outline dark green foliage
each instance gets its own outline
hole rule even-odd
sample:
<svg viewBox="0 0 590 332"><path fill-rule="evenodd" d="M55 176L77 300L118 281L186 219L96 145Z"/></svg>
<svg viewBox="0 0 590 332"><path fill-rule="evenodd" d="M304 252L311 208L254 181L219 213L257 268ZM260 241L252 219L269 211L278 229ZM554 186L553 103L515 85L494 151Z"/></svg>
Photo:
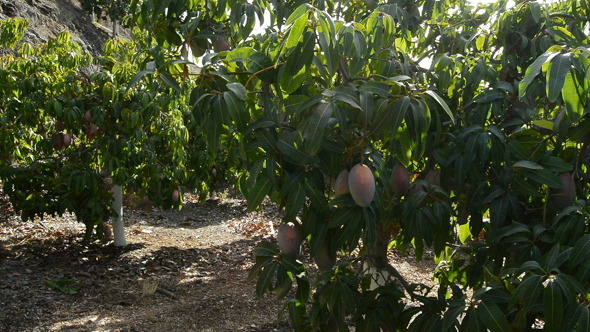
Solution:
<svg viewBox="0 0 590 332"><path fill-rule="evenodd" d="M83 92L114 105L113 112L103 104L101 109L121 140L105 139L99 151L116 181L130 181L168 199L179 185L206 190L213 180L237 176L236 184L254 210L267 198L278 204L287 220L301 220L301 232L314 258L321 252L338 253L339 260L311 281L306 267L292 255L281 253L273 242L264 241L255 250L256 264L251 271L259 297L269 291L286 300L285 307L294 328L299 331L348 331L350 322L360 331L527 331L540 319L548 331L588 331L590 275L587 196L590 191L589 44L587 29L590 12L586 1L570 0L546 4L530 1L513 4L503 0L493 4L474 6L462 1L317 1L307 2L263 1L132 0L128 23L137 28L136 52L124 52L128 66L121 68L115 54L99 59L103 69ZM405 250L412 246L418 258L431 249L439 266L433 275L440 285L435 295L425 295L424 285L410 285L386 259L387 247ZM370 203L357 205L349 192L334 196L333 183L342 170L358 164L368 165L375 178L375 193ZM70 108L60 89L38 107L52 116ZM397 192L391 174L398 163L406 166L412 180L406 193ZM35 128L39 122L29 113L2 113L6 122L18 119L24 128ZM13 135L2 134L3 153L22 159L40 152L16 155ZM5 96L18 81L27 92L39 83L14 74L22 80L6 79ZM265 20L264 11L269 11L270 22L263 33L253 33L256 24ZM228 41L229 50L213 49L220 37ZM45 143L46 154L65 154L72 145L56 152ZM74 130L73 120L61 116L67 130ZM199 59L199 69L189 64L190 53ZM556 203L551 197L565 192L568 198ZM212 169L222 170L217 177L208 172ZM419 305L405 307L409 298ZM572 174L565 185L563 174Z"/></svg>

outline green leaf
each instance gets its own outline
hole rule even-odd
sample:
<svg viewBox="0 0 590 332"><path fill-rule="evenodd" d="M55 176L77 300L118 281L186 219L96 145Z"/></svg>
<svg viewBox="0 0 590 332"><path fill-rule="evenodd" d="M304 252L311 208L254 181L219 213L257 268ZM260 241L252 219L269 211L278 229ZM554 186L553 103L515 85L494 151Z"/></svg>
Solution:
<svg viewBox="0 0 590 332"><path fill-rule="evenodd" d="M511 303L514 304L520 302L524 303L525 310L531 310L532 307L536 302L541 293L542 288L543 276L533 274L529 274L525 276L512 295Z"/></svg>
<svg viewBox="0 0 590 332"><path fill-rule="evenodd" d="M287 20L286 19L285 25L289 25L291 24L302 17L308 17L306 16L310 8L310 6L308 3L304 3L295 9L291 14Z"/></svg>
<svg viewBox="0 0 590 332"><path fill-rule="evenodd" d="M289 192L286 203L285 210L286 219L294 219L298 215L301 208L305 205L306 199L306 192L303 186L299 183L293 187Z"/></svg>
<svg viewBox="0 0 590 332"><path fill-rule="evenodd" d="M128 89L136 85L145 75L152 74L155 72L155 69L146 69L139 72L139 73L135 75L129 84Z"/></svg>
<svg viewBox="0 0 590 332"><path fill-rule="evenodd" d="M409 96L405 96L398 99L394 102L390 104L391 106L392 117L391 126L392 133L396 133L398 129L401 125L403 120L404 119L411 101ZM390 108L388 105L388 109Z"/></svg>
<svg viewBox="0 0 590 332"><path fill-rule="evenodd" d="M586 234L577 240L572 249L568 263L569 268L574 268L578 265L583 262L589 264L587 260L590 255L590 234Z"/></svg>
<svg viewBox="0 0 590 332"><path fill-rule="evenodd" d="M225 85L227 86L227 88L231 91L240 99L244 101L246 100L247 96L247 91L244 86L240 83L229 83Z"/></svg>
<svg viewBox="0 0 590 332"><path fill-rule="evenodd" d="M466 314L461 325L462 328L461 331L478 332L488 332L488 330L482 325L484 325L480 317L479 317L477 309L469 309Z"/></svg>
<svg viewBox="0 0 590 332"><path fill-rule="evenodd" d="M391 97L390 88L390 87L385 84L379 82L373 81L369 81L364 84L360 87L360 91L365 91L373 93L383 97Z"/></svg>
<svg viewBox="0 0 590 332"><path fill-rule="evenodd" d="M429 95L442 107L449 117L453 123L455 122L453 113L452 112L446 102L435 92L431 90L426 90L425 93Z"/></svg>
<svg viewBox="0 0 590 332"><path fill-rule="evenodd" d="M521 176L517 175L513 178L513 183L515 187L516 190L525 195L535 197L540 197L543 195L539 192L539 188L532 185L525 179Z"/></svg>
<svg viewBox="0 0 590 332"><path fill-rule="evenodd" d="M264 178L258 180L253 188L248 189L248 195L246 196L248 203L249 209L257 209L260 205L266 196L270 193L270 189L272 188L272 183L271 179L267 177L262 177Z"/></svg>
<svg viewBox="0 0 590 332"><path fill-rule="evenodd" d="M240 101L238 97L231 91L226 91L223 95L226 107L231 119L236 123L237 127L241 130L245 130L248 123L249 115L243 105L243 101Z"/></svg>
<svg viewBox="0 0 590 332"><path fill-rule="evenodd" d="M554 127L554 121L544 120L540 119L542 120L534 120L533 119L532 124L540 127L545 129L553 131Z"/></svg>
<svg viewBox="0 0 590 332"><path fill-rule="evenodd" d="M541 165L551 171L557 173L572 171L573 167L572 165L561 158L553 156L548 156L541 160L540 163Z"/></svg>
<svg viewBox="0 0 590 332"><path fill-rule="evenodd" d="M307 15L303 15L298 18L290 28L288 37L286 42L285 47L287 51L291 49L296 46L299 42L299 40L305 31L307 27L308 21Z"/></svg>
<svg viewBox="0 0 590 332"><path fill-rule="evenodd" d="M306 68L302 68L298 73L294 75L290 74L286 67L282 67L280 71L281 75L280 83L282 88L286 94L291 94L301 87L309 75L310 71Z"/></svg>
<svg viewBox="0 0 590 332"><path fill-rule="evenodd" d="M547 73L546 84L546 91L548 98L551 102L555 102L561 92L566 76L570 71L571 61L571 53L557 55L553 60Z"/></svg>
<svg viewBox="0 0 590 332"><path fill-rule="evenodd" d="M315 228L312 229L312 237L310 243L310 256L315 257L324 243L328 249L325 250L329 250L329 246L325 243L328 230L328 225L325 221L320 219L320 216L317 216L317 221L315 224Z"/></svg>
<svg viewBox="0 0 590 332"><path fill-rule="evenodd" d="M561 188L562 184L558 176L552 172L544 168L540 169L531 170L523 167L522 171L523 175L536 182L540 184L543 184L553 188Z"/></svg>
<svg viewBox="0 0 590 332"><path fill-rule="evenodd" d="M563 330L566 331L571 331L586 332L590 331L590 313L588 307L584 304L575 302L577 303L571 303L567 305L565 310L566 314L564 321Z"/></svg>
<svg viewBox="0 0 590 332"><path fill-rule="evenodd" d="M336 100L341 101L351 106L360 110L362 110L361 106L359 105L359 101L354 97L347 93L345 93L341 90L336 89L332 91L335 93L334 98Z"/></svg>
<svg viewBox="0 0 590 332"><path fill-rule="evenodd" d="M275 245L268 241L261 241L254 249L254 255L258 257L258 256L263 257L274 257L277 253L278 255L278 251Z"/></svg>
<svg viewBox="0 0 590 332"><path fill-rule="evenodd" d="M272 290L272 279L275 277L278 266L278 264L274 263L265 267L260 275L256 285L256 293L257 297L261 298L266 290Z"/></svg>
<svg viewBox="0 0 590 332"><path fill-rule="evenodd" d="M374 98L372 93L365 91L360 91L360 105L363 112L362 116L363 120L363 122L365 126L370 124L373 118L374 108Z"/></svg>
<svg viewBox="0 0 590 332"><path fill-rule="evenodd" d="M561 331L561 326L563 318L563 305L564 305L560 288L555 280L549 280L545 288L543 300L543 305L544 319L545 323L544 330L551 332Z"/></svg>
<svg viewBox="0 0 590 332"><path fill-rule="evenodd" d="M298 164L312 164L316 162L316 159L303 151L300 147L295 145L295 140L287 135L280 138L277 143L277 147L285 156L289 158L291 162Z"/></svg>
<svg viewBox="0 0 590 332"><path fill-rule="evenodd" d="M303 41L297 45L297 47L291 53L288 57L285 64L286 72L292 75L299 73L303 68L312 64L314 56L316 34L312 31L307 31L303 36Z"/></svg>
<svg viewBox="0 0 590 332"><path fill-rule="evenodd" d="M251 73L255 73L264 69L275 66L272 61L266 54L259 52L255 52L249 55L248 59L244 59L249 63L247 65L248 69ZM270 82L272 75L269 70L265 72L260 74L263 79Z"/></svg>
<svg viewBox="0 0 590 332"><path fill-rule="evenodd" d="M72 280L66 279L60 279L55 282L50 280L44 280L44 282L47 286L51 288L59 291L66 294L77 294L81 288L81 286L72 286L70 285L74 282Z"/></svg>
<svg viewBox="0 0 590 332"><path fill-rule="evenodd" d="M497 305L492 303L487 303L482 301L478 304L477 311L478 316L487 328L492 332L510 332L511 328L505 314Z"/></svg>
<svg viewBox="0 0 590 332"><path fill-rule="evenodd" d="M566 113L570 121L575 124L580 120L584 113L584 108L580 97L579 90L582 90L580 86L579 87L580 82L576 82L575 78L573 75L572 71L569 71L565 79L562 90L562 97L565 103L566 107Z"/></svg>
<svg viewBox="0 0 590 332"><path fill-rule="evenodd" d="M303 136L305 140L306 150L312 156L317 154L322 144L326 126L332 114L332 105L328 103L322 103L317 108L304 126Z"/></svg>
<svg viewBox="0 0 590 332"><path fill-rule="evenodd" d="M577 280L571 276L565 273L559 273L555 278L555 280L561 289L563 294L565 298L565 303L570 303L575 302L577 297L584 296L586 292L582 284Z"/></svg>
<svg viewBox="0 0 590 332"><path fill-rule="evenodd" d="M532 161L524 160L514 163L513 166L515 168L523 168L533 170L541 170L544 168L543 167L536 163Z"/></svg>
<svg viewBox="0 0 590 332"><path fill-rule="evenodd" d="M551 61L551 59L559 54L559 52L551 51L547 51L542 55L537 58L526 70L525 75L523 79L518 86L519 90L519 98L523 98L526 94L526 90L528 86L532 81L540 72L543 66L546 62Z"/></svg>
<svg viewBox="0 0 590 332"><path fill-rule="evenodd" d="M179 93L181 93L182 92L180 87L178 83L170 74L162 72L160 72L159 75L160 78L168 85Z"/></svg>

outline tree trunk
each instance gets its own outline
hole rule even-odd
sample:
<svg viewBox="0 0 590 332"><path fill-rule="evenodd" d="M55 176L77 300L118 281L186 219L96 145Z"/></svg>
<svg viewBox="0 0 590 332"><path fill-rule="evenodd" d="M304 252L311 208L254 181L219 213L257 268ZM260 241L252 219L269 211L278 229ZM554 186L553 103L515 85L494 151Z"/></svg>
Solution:
<svg viewBox="0 0 590 332"><path fill-rule="evenodd" d="M384 227L385 225L381 222L377 222L377 232L376 230L377 237L372 249L370 251L371 259L365 266L371 276L371 290L386 284L391 274L384 268L388 263L387 254L387 250L389 242L391 239L391 233Z"/></svg>
<svg viewBox="0 0 590 332"><path fill-rule="evenodd" d="M126 245L125 233L123 219L123 212L122 185L113 185L113 201L112 206L117 214L117 216L113 218L112 224L114 240L114 246L121 247Z"/></svg>

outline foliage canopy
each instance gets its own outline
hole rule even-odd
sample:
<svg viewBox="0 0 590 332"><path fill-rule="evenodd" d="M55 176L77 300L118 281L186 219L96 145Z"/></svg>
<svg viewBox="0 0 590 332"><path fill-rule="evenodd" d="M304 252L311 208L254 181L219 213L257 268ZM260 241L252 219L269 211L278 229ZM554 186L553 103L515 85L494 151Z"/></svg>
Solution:
<svg viewBox="0 0 590 332"><path fill-rule="evenodd" d="M72 210L91 227L108 212L106 198L99 196L99 170L106 171L117 182L146 191L159 205L172 206L171 191L179 187L206 193L215 179L234 180L254 210L268 196L284 211L284 222L296 222L322 272L313 280L297 257L280 252L275 243L263 242L255 249L256 263L251 273L260 297L269 290L285 300L292 327L301 331L348 331L347 318L360 331L526 331L540 320L547 331L589 331L588 293L590 284L588 217L590 120L590 9L585 1L571 0L551 3L499 1L488 5L472 5L460 0L336 1L132 0L127 24L135 29L134 41L109 41L104 56L93 60L69 43L66 34L37 50L24 44L2 60L0 108L3 124L16 124L0 134L1 174L8 193L25 216ZM419 258L427 247L436 255L438 288L430 293L421 285L409 285L386 258L386 248L413 249ZM335 195L332 184L340 173L360 163L369 167L375 179L375 196L365 208L358 205L350 194ZM37 126L74 134L74 144L57 149ZM412 173L409 191L400 194L393 189L392 178L400 163ZM103 130L91 140L86 130L87 122ZM83 211L90 203L97 209L88 216ZM92 121L85 120L84 111L91 110ZM264 33L255 32L258 25L264 25ZM419 305L406 307L408 299Z"/></svg>

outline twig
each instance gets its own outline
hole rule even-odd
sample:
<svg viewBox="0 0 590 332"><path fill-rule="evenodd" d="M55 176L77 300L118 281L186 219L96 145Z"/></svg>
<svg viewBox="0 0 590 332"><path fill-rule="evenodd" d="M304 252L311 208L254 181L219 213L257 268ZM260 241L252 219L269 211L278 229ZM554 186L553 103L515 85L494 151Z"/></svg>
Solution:
<svg viewBox="0 0 590 332"><path fill-rule="evenodd" d="M278 68L280 66L286 64L283 62L280 63L273 66L267 67L256 72L250 77L244 85L244 86L248 86L251 80L259 74L270 70Z"/></svg>
<svg viewBox="0 0 590 332"><path fill-rule="evenodd" d="M382 267L384 268L392 275L397 279L400 281L406 292L410 295L411 299L415 300L415 295L412 290L409 283L407 281L391 264L387 263Z"/></svg>
<svg viewBox="0 0 590 332"><path fill-rule="evenodd" d="M162 288L158 287L156 290L156 292L160 293L171 298L174 298L175 300L176 296L172 292Z"/></svg>

